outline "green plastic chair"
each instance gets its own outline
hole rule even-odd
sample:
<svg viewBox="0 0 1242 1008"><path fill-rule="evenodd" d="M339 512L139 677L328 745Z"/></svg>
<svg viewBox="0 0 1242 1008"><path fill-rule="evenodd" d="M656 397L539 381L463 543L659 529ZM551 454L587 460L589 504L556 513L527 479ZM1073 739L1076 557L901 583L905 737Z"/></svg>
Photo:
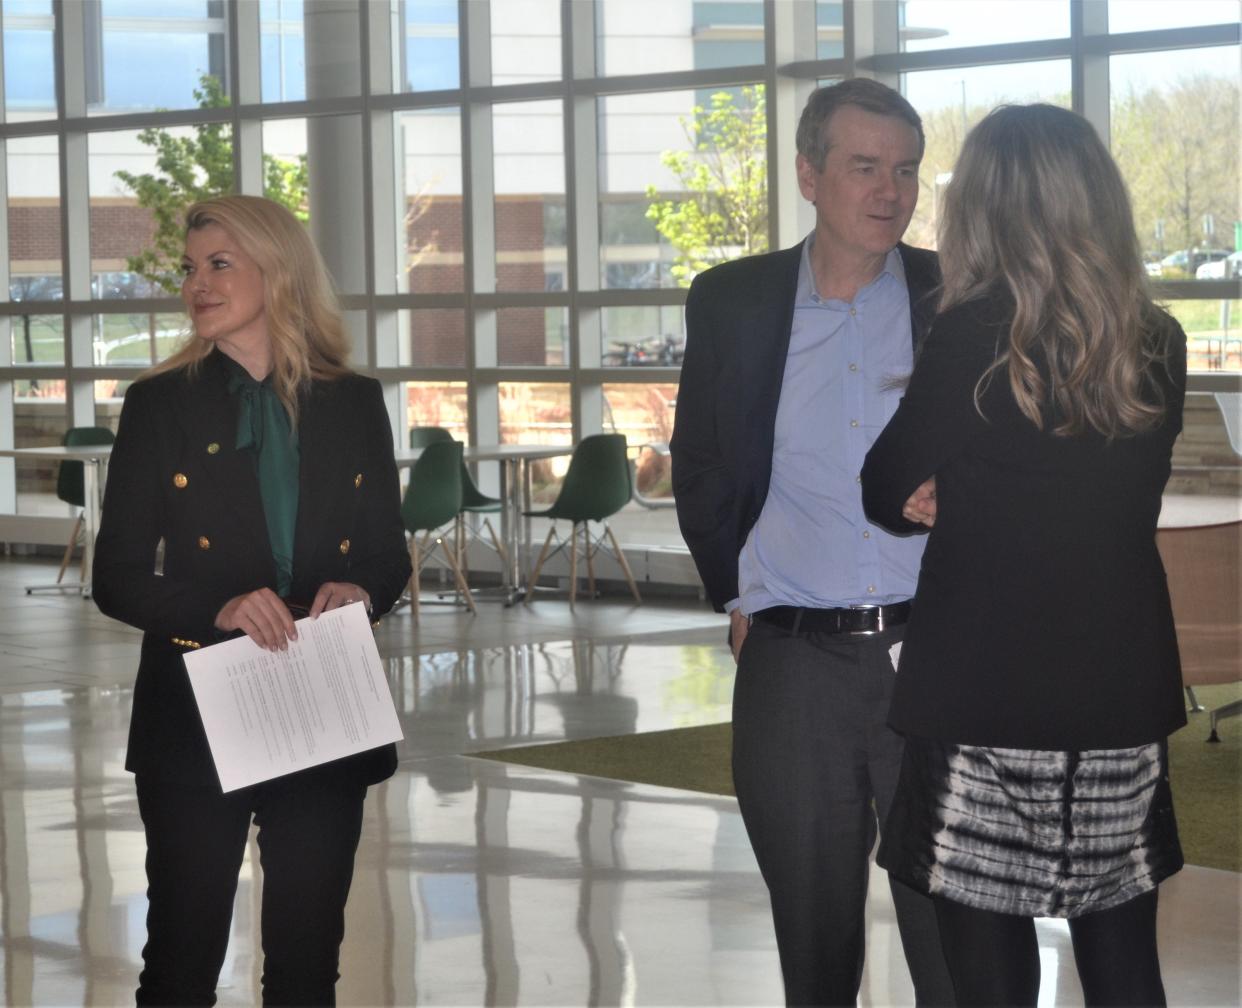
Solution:
<svg viewBox="0 0 1242 1008"><path fill-rule="evenodd" d="M570 603L572 607L576 599L578 534L581 527L590 594L595 592L594 557L601 549L613 556L618 563L636 602L641 603L641 597L630 568L606 519L621 510L631 498L633 486L625 436L621 434L600 434L586 437L575 447L563 484L555 502L547 510L523 512L526 516L551 518L554 522L528 579L528 588L524 601L530 602L542 568L547 559L568 545L570 554ZM560 541L555 524L559 518L574 523L569 541ZM589 522L602 524L602 534L593 537Z"/></svg>
<svg viewBox="0 0 1242 1008"><path fill-rule="evenodd" d="M79 539L84 519L83 509L85 505L84 472L84 462L68 460L59 464L56 491L58 499L79 509L59 568L56 583L60 584ZM69 428L61 439L64 447L77 447L111 445L116 441L112 430L106 427L91 426ZM85 580L86 574L84 566L80 580ZM86 560L83 552L83 565Z"/></svg>
<svg viewBox="0 0 1242 1008"><path fill-rule="evenodd" d="M412 610L416 620L419 614L420 572L434 554L436 546L440 546L454 576L457 588L472 613L477 611L473 597L467 585L457 558L457 547L450 548L444 529L455 523L461 510L462 488L461 480L462 460L462 444L451 439L444 441L436 441L426 445L412 468L409 483L401 503L401 514L404 527L410 535L409 551L413 570L409 584Z"/></svg>
<svg viewBox="0 0 1242 1008"><path fill-rule="evenodd" d="M455 538L459 551L459 562L465 571L465 550L470 540L477 540L491 546L499 556L502 569L508 564L507 553L494 526L486 516L500 513L503 508L502 500L482 493L475 483L468 468L463 461L461 473L462 487L462 506L456 521ZM438 426L413 427L409 432L409 446L414 450L434 443L453 440L452 432ZM483 539L476 527L465 521L465 514L476 514L484 516L481 522L491 538L490 544Z"/></svg>

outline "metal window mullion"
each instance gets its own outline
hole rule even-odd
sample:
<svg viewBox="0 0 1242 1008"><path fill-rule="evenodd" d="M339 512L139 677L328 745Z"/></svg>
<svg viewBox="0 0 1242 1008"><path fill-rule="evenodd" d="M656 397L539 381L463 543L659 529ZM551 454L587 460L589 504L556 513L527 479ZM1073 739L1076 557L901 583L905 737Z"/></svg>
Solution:
<svg viewBox="0 0 1242 1008"><path fill-rule="evenodd" d="M796 126L807 98L816 87L815 79L787 77L778 73L777 68L785 64L815 59L819 53L815 0L776 3L769 0L765 5L766 24L765 41L767 70L765 78L767 97L767 165L769 200L769 240L772 248L790 247L813 227L814 213L809 204L800 198L794 169L797 151Z"/></svg>
<svg viewBox="0 0 1242 1008"><path fill-rule="evenodd" d="M495 293L496 258L494 216L494 149L491 105L471 98L471 89L488 87L491 83L490 1L459 0L459 54L464 91L461 102L463 223L466 252L464 262L466 357L469 435L472 443L497 443L500 438L499 390L497 380L480 378L480 367L494 366L497 358L496 310L476 308L475 293Z"/></svg>
<svg viewBox="0 0 1242 1008"><path fill-rule="evenodd" d="M852 36L853 48L852 56L853 66L846 68L863 76L868 76L891 87L898 88L899 69L890 65L891 57L903 55L899 53L899 20L896 0L878 0L862 3L857 0L848 0L851 12L846 16L852 26L848 34Z"/></svg>
<svg viewBox="0 0 1242 1008"><path fill-rule="evenodd" d="M227 8L227 25L230 109L232 133L235 186L238 192L250 195L263 195L265 186L262 143L262 123L253 113L253 108L261 102L261 38L260 8L257 3L229 0Z"/></svg>
<svg viewBox="0 0 1242 1008"><path fill-rule="evenodd" d="M599 171L597 97L576 93L577 79L596 77L596 6L562 0L562 74L566 87L562 114L564 167L566 191L567 289L570 295L568 342L570 374L571 429L574 440L602 430L604 409L603 385L582 375L583 366L598 365L600 337L600 310L581 307L578 301L578 291L600 289Z"/></svg>
<svg viewBox="0 0 1242 1008"><path fill-rule="evenodd" d="M403 187L404 164L400 163L394 112L374 105L374 96L390 94L399 84L394 78L394 49L401 37L399 12L390 5L364 3L361 29L364 151L364 217L371 225L366 234L367 323L368 369L373 375L380 366L397 366L399 359L399 312L380 309L375 300L380 295L397 293L397 273L404 265L402 250L405 242ZM402 381L385 377L380 381L396 445L405 444L407 420L405 389Z"/></svg>
<svg viewBox="0 0 1242 1008"><path fill-rule="evenodd" d="M86 46L86 5L82 3L53 3L54 29L53 39L54 67L59 120L85 117L87 113L86 78L86 62L84 58Z"/></svg>
<svg viewBox="0 0 1242 1008"><path fill-rule="evenodd" d="M1071 0L1071 36L1073 43L1071 69L1073 109L1090 121L1106 147L1110 147L1111 113L1110 78L1110 58L1109 53L1088 48L1087 43L1090 38L1108 35L1108 4L1087 4L1079 0Z"/></svg>

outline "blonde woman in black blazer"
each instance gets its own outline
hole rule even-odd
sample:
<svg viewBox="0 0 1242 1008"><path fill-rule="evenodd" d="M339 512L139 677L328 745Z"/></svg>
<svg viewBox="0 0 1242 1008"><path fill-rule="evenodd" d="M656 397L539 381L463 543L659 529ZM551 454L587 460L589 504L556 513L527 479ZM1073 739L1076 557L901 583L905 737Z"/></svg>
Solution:
<svg viewBox="0 0 1242 1008"><path fill-rule="evenodd" d="M1165 1003L1156 949L1156 886L1182 865L1167 775L1166 736L1185 722L1177 647L1155 530L1185 396L1185 336L1176 323L1150 302L1124 185L1107 151L1085 119L1063 109L1039 105L996 109L969 135L948 189L939 248L944 281L941 305L897 413L870 450L862 474L864 504L871 519L898 533L931 529L902 650L889 722L907 737L901 777L878 860L890 873L933 897L959 1005L1035 1005L1040 984L1034 916L1068 917L1087 1005L1152 1005Z"/></svg>
<svg viewBox="0 0 1242 1008"><path fill-rule="evenodd" d="M126 765L134 773L147 841L148 935L137 998L139 1004L211 1004L226 950L236 885L251 820L257 825L263 872L264 1004L332 1004L348 893L367 786L391 776L397 763L393 745L223 795L181 659L188 650L244 633L267 649L282 649L295 634L294 618L362 600L376 619L392 607L409 577L389 422L377 383L346 369L347 339L325 267L301 224L281 206L256 197L229 196L198 203L188 211L183 294L195 332L184 348L128 390L110 466L94 569L94 594L101 611L144 630Z"/></svg>

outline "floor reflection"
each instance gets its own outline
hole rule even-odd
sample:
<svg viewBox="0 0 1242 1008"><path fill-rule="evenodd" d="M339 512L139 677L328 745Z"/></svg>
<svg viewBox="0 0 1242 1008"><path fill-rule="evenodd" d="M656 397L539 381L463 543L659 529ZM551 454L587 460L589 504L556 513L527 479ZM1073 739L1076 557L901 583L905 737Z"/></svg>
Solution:
<svg viewBox="0 0 1242 1008"><path fill-rule="evenodd" d="M767 901L733 800L563 774L473 758L468 754L508 746L720 722L728 718L733 666L721 640L719 619L694 608L580 605L577 612L540 601L537 612L489 611L471 622L452 614L423 617L435 630L416 635L408 618L386 621L379 639L405 734L398 774L370 794L342 956L341 1005L767 1005L781 1002L781 990ZM18 601L0 619L0 944L5 1005L123 1005L131 1002L145 930L144 845L131 780L122 767L138 635L105 621L83 600L21 597L13 585L47 578L42 566L0 563L0 590ZM1170 1005L1237 1005L1238 875L1191 868L1167 885L1161 899L1161 933ZM863 1005L910 1005L912 998L884 883L873 874ZM256 1004L259 965L257 853L252 846L240 883L228 959L221 977L221 1005ZM1081 1004L1064 924L1043 922L1045 1004ZM470 647L431 646L456 632Z"/></svg>
<svg viewBox="0 0 1242 1008"><path fill-rule="evenodd" d="M405 733L404 758L474 752L511 745L608 736L728 721L734 670L723 644L563 641L387 658L388 676Z"/></svg>

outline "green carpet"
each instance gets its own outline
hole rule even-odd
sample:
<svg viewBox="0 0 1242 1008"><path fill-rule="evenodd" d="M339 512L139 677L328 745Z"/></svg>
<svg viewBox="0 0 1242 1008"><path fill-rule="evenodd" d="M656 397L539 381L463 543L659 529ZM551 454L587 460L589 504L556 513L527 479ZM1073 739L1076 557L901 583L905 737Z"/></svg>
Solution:
<svg viewBox="0 0 1242 1008"><path fill-rule="evenodd" d="M522 747L475 754L479 757L559 771L723 795L733 795L729 761L731 730L729 723L632 735ZM1240 779L1242 775L1242 718L1227 718L1219 724L1220 744L1207 744L1208 716L1206 712L1190 715L1190 724L1170 738L1170 767L1182 845L1188 863L1238 872L1242 870L1242 839L1239 832ZM1242 696L1242 684L1196 688L1200 702L1210 709Z"/></svg>

